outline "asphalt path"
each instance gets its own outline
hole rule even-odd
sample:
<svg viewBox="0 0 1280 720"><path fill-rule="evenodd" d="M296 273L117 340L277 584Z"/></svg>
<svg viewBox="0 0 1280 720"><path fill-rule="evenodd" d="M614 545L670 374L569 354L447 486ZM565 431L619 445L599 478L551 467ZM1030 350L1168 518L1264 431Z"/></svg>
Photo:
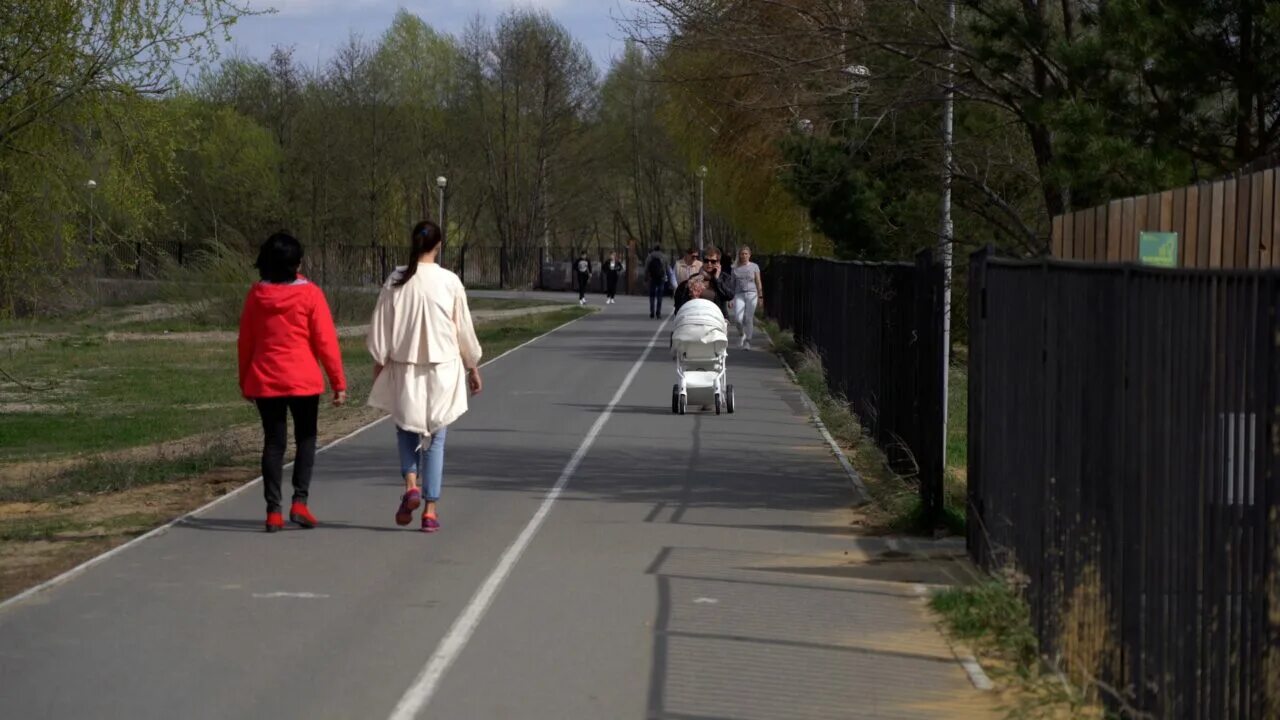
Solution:
<svg viewBox="0 0 1280 720"><path fill-rule="evenodd" d="M849 531L853 490L775 357L763 352L732 352L729 373L737 392L737 414L669 413L674 370L667 347L668 321L649 320L642 299L624 298L485 366L486 391L449 433L440 534L428 535L393 525L400 485L392 424L381 421L328 449L317 461L311 501L321 527L266 535L258 484L41 591L0 608L0 718L505 718L536 719L909 718L984 716L986 704L924 613L919 584L875 575L875 561L893 541L857 537Z"/></svg>

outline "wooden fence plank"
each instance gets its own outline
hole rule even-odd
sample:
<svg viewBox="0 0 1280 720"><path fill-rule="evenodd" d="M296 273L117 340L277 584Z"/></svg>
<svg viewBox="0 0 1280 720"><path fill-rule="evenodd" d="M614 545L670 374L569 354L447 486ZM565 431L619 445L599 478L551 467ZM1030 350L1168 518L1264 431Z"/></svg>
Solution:
<svg viewBox="0 0 1280 720"><path fill-rule="evenodd" d="M1177 263L1179 267L1185 267L1186 212L1187 200L1187 188L1180 188L1173 191L1172 198L1172 214L1170 230L1178 235L1178 254Z"/></svg>
<svg viewBox="0 0 1280 720"><path fill-rule="evenodd" d="M1270 254L1270 261L1269 265L1272 267L1280 267L1280 247L1275 246L1280 243L1280 172L1277 172L1277 178L1275 185L1274 193L1271 200L1271 205L1273 218L1272 227L1272 234L1273 240L1272 244L1269 248Z"/></svg>
<svg viewBox="0 0 1280 720"><path fill-rule="evenodd" d="M1200 225L1200 186L1190 186L1186 191L1185 228L1184 238L1180 243L1181 267L1198 267L1198 253Z"/></svg>
<svg viewBox="0 0 1280 720"><path fill-rule="evenodd" d="M1173 212L1174 206L1173 191L1166 191L1159 194L1159 207L1158 226L1156 229L1162 232L1168 232L1173 230Z"/></svg>
<svg viewBox="0 0 1280 720"><path fill-rule="evenodd" d="M1122 201L1122 216L1121 239L1120 245L1121 261L1132 261L1136 258L1136 254L1132 249L1136 247L1137 229L1137 198L1127 198Z"/></svg>
<svg viewBox="0 0 1280 720"><path fill-rule="evenodd" d="M1081 260L1085 259L1086 247L1086 229L1088 225L1088 211L1080 210L1075 213L1074 226L1074 259Z"/></svg>
<svg viewBox="0 0 1280 720"><path fill-rule="evenodd" d="M1245 237L1245 261L1248 268L1257 269L1260 263L1260 247L1264 240L1263 219L1264 193L1268 174L1264 171L1252 175L1251 179L1252 185L1250 199L1250 219L1249 230Z"/></svg>
<svg viewBox="0 0 1280 720"><path fill-rule="evenodd" d="M1212 259L1212 267L1230 267L1233 255L1234 240L1237 222L1236 208L1237 204L1237 183L1236 179L1231 179L1222 184L1224 198L1223 203L1222 228L1221 241L1216 258Z"/></svg>
<svg viewBox="0 0 1280 720"><path fill-rule="evenodd" d="M1106 251L1106 261L1111 262L1119 262L1122 256L1121 251L1123 219L1123 210L1124 204L1122 200L1116 200L1109 203L1107 214Z"/></svg>
<svg viewBox="0 0 1280 720"><path fill-rule="evenodd" d="M1223 243L1223 236L1226 230L1227 222L1227 183L1217 183L1212 186L1211 224L1210 229L1210 244L1206 267L1215 268L1221 267L1221 258Z"/></svg>
<svg viewBox="0 0 1280 720"><path fill-rule="evenodd" d="M1275 214L1276 170L1272 169L1264 172L1263 177L1263 190L1261 200L1262 207L1261 214L1261 234L1255 242L1258 252L1258 262L1256 267L1266 268L1271 266L1271 254L1275 239Z"/></svg>
<svg viewBox="0 0 1280 720"><path fill-rule="evenodd" d="M1107 205L1098 205L1097 224L1097 234L1093 238L1094 246L1096 248L1098 263L1106 263L1107 259Z"/></svg>
<svg viewBox="0 0 1280 720"><path fill-rule="evenodd" d="M1209 268L1208 260L1209 256L1211 230L1213 218L1213 187L1209 185L1203 185L1198 188L1200 197L1199 220L1199 227L1197 241L1196 268Z"/></svg>
<svg viewBox="0 0 1280 720"><path fill-rule="evenodd" d="M1138 196L1135 202L1134 225L1134 231L1131 238L1127 240L1131 249L1131 259L1135 261L1141 259L1138 252L1139 248L1138 240L1142 233L1148 231L1148 209L1150 202L1150 196Z"/></svg>
<svg viewBox="0 0 1280 720"><path fill-rule="evenodd" d="M1237 185L1236 225L1231 255L1224 254L1224 266L1237 269L1247 268L1248 241L1250 230L1250 214L1249 209L1252 185L1252 176L1246 175L1239 178Z"/></svg>
<svg viewBox="0 0 1280 720"><path fill-rule="evenodd" d="M1084 225L1084 244L1082 250L1082 259L1088 261L1096 261L1097 259L1095 244L1096 240L1096 224L1097 208L1091 208L1083 211Z"/></svg>
<svg viewBox="0 0 1280 720"><path fill-rule="evenodd" d="M1063 216L1064 225L1063 252L1062 257L1065 259L1076 259L1075 255L1074 240L1074 231L1075 213L1068 213Z"/></svg>
<svg viewBox="0 0 1280 720"><path fill-rule="evenodd" d="M1050 251L1052 256L1059 258L1065 257L1064 252L1064 241L1063 231L1065 220L1064 215L1058 215L1053 218L1051 228L1051 238Z"/></svg>

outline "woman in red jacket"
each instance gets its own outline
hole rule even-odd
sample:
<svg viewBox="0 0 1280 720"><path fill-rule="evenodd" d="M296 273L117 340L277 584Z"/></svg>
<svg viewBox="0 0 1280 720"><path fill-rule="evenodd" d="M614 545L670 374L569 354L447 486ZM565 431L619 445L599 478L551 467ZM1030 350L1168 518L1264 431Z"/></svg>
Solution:
<svg viewBox="0 0 1280 720"><path fill-rule="evenodd" d="M298 273L304 251L298 240L285 233L276 233L262 245L256 264L262 279L251 288L242 313L238 343L240 387L245 398L256 403L264 429L264 445L261 463L267 511L266 532L274 532L284 527L281 504L282 465L287 442L287 414L293 415L297 453L292 476L293 493L290 520L304 528L313 528L318 522L306 506L316 448L319 398L325 388L320 366L322 362L333 392L333 405L345 403L346 387L336 329L322 290Z"/></svg>

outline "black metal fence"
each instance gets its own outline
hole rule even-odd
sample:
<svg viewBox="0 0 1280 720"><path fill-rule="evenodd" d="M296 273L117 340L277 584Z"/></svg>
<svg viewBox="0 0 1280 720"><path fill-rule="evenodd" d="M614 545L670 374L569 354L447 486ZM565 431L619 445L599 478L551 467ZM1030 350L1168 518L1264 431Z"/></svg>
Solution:
<svg viewBox="0 0 1280 720"><path fill-rule="evenodd" d="M1163 718L1280 718L1280 428L1276 421L1280 399L1280 274L996 260L984 252L973 256L970 267L969 547L973 558L989 570L1015 568L1022 576L1043 654L1077 681L1097 688L1109 706Z"/></svg>
<svg viewBox="0 0 1280 720"><path fill-rule="evenodd" d="M868 432L885 451L892 466L900 472L919 478L924 523L936 523L942 511L945 463L945 418L944 375L948 354L943 346L943 269L924 251L914 263L856 263L790 256L767 258L762 269L766 298L765 311L804 346L816 350L822 357L830 390L846 398Z"/></svg>

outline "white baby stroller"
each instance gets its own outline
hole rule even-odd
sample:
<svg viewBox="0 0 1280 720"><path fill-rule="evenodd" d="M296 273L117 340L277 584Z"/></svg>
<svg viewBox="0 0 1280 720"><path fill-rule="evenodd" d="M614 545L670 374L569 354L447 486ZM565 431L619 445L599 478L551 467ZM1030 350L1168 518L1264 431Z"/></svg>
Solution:
<svg viewBox="0 0 1280 720"><path fill-rule="evenodd" d="M732 414L735 410L733 385L728 385L726 367L728 340L728 324L719 308L712 302L702 299L692 299L683 305L675 316L671 344L679 382L672 387L672 413L684 415L688 406L714 408L717 415L724 411Z"/></svg>

